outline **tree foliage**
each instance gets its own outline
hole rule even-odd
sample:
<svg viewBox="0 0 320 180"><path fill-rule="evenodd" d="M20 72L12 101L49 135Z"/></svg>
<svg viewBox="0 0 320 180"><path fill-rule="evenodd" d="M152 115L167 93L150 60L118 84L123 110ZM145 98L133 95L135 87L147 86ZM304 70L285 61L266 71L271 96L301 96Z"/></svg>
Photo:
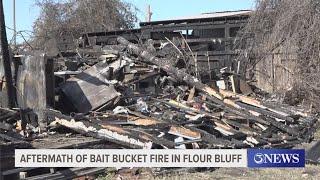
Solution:
<svg viewBox="0 0 320 180"><path fill-rule="evenodd" d="M137 9L132 4L119 0L44 0L38 0L36 4L40 9L41 11L39 16L35 22L33 27L35 36L33 44L38 47L42 47L46 40L54 38L57 39L63 34L67 33L76 38L81 34L85 32L92 32L113 30L120 29L133 28L137 20L136 13Z"/></svg>
<svg viewBox="0 0 320 180"><path fill-rule="evenodd" d="M245 62L245 70L253 72L257 63L276 51L282 53L289 61L294 61L295 67L293 71L294 85L297 91L303 91L308 94L306 99L315 104L320 105L320 35L320 0L257 0L257 5L256 10L251 17L247 26L243 29L241 37L246 48L241 55L243 62ZM289 58L293 56L296 58Z"/></svg>

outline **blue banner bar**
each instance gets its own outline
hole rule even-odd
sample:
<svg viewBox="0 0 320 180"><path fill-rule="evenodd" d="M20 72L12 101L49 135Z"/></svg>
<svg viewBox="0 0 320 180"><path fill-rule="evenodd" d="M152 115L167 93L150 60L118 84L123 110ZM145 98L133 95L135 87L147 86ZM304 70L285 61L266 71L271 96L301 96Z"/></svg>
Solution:
<svg viewBox="0 0 320 180"><path fill-rule="evenodd" d="M305 150L303 149L248 149L248 167L252 168L269 167L305 167Z"/></svg>

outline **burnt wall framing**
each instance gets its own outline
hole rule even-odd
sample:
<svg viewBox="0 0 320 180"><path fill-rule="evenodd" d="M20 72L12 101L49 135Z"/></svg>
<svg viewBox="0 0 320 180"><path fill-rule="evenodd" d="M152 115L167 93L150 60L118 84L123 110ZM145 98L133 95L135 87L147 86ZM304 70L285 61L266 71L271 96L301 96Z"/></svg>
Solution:
<svg viewBox="0 0 320 180"><path fill-rule="evenodd" d="M140 23L142 33L146 39L155 39L160 41L166 38L159 38L159 34L165 34L172 33L173 37L175 37L177 31L181 31L186 41L194 53L196 53L197 57L198 67L209 68L205 70L210 71L219 72L220 68L227 67L235 68L236 65L233 60L234 60L236 55L235 48L237 31L246 24L249 15L242 15L240 16L224 17L216 18L194 19L177 20L167 21L146 22ZM180 33L177 37L181 37Z"/></svg>
<svg viewBox="0 0 320 180"><path fill-rule="evenodd" d="M143 42L149 39L153 39L156 46L161 44L161 42L166 41L166 38L171 39L184 37L184 38L194 53L196 53L198 61L198 66L206 68L210 67L210 69L205 69L205 71L214 72L219 72L219 68L228 67L235 68L236 64L234 61L236 55L235 48L237 31L246 24L249 15L239 15L223 17L218 17L194 19L186 19L148 22L142 22L139 29L124 30L105 32L96 32L84 34L84 46L101 45L112 45L117 44L116 39L119 35L134 43Z"/></svg>

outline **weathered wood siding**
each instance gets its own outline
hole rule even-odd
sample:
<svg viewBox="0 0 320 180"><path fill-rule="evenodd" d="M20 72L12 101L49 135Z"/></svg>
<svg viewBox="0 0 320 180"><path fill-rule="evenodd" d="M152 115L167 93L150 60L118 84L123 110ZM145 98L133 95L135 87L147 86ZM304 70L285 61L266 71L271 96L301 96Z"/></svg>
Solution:
<svg viewBox="0 0 320 180"><path fill-rule="evenodd" d="M266 58L258 63L255 70L255 76L256 84L257 86L265 91L272 93L273 92L284 92L292 87L294 80L293 78L294 70L295 55L286 55L279 53L275 53L270 55Z"/></svg>

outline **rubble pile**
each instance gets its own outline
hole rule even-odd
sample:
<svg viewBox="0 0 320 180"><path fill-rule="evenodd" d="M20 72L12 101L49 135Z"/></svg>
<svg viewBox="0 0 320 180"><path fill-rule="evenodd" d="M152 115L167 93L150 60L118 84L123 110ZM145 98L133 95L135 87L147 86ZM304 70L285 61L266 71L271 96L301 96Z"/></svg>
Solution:
<svg viewBox="0 0 320 180"><path fill-rule="evenodd" d="M295 108L279 104L267 104L255 97L251 90L246 95L238 93L236 89L251 89L242 79L236 83L235 73L229 72L220 76L224 83L226 78L231 80L232 87L227 90L228 82L222 86L202 82L197 78L187 72L185 68L178 67L175 63L181 59L173 50L169 51L167 46L159 54L149 41L146 45L140 46L132 43L121 37L117 37L118 45L105 45L95 54L97 58L92 66L82 67L83 71L56 71L55 76L68 75L65 81L57 85L55 90L59 95L56 110L47 108L43 111L47 118L48 132L52 131L59 126L63 126L85 135L103 139L128 147L137 148L235 148L258 147L268 148L275 147L291 147L300 142L307 142L311 140L313 131L317 122L317 118L309 114L302 112ZM13 127L12 120L20 118L19 113L8 109L1 116L2 129L9 130ZM21 127L21 129L35 131L36 125L27 124L19 122L28 128Z"/></svg>
<svg viewBox="0 0 320 180"><path fill-rule="evenodd" d="M152 50L131 43L123 38L119 37L118 41L122 47L122 51L108 50L108 54L104 54L99 57L102 61L73 77L68 79L61 88L66 97L71 102L78 112L68 117L54 113L50 127L63 126L82 134L104 139L130 148L241 148L258 147L269 148L273 147L288 148L302 142L307 142L311 140L317 119L291 107L266 105L255 98L210 86L203 83L183 70L175 67L171 60L166 58L158 58ZM121 78L120 72L125 74ZM140 86L150 83L145 87Z"/></svg>
<svg viewBox="0 0 320 180"><path fill-rule="evenodd" d="M118 45L109 45L87 49L79 49L75 56L64 58L64 65L60 65L61 57L55 59L55 71L54 106L34 110L25 108L9 109L1 108L0 125L1 144L19 142L32 148L100 147L107 148L139 148L152 149L156 148L183 149L220 148L291 148L303 142L311 142L319 120L316 116L294 107L277 103L265 102L254 93L250 86L235 73L231 71L221 72L212 82L204 82L196 78L197 74L188 72L188 64L183 52L179 53L179 47L170 46L154 47L151 42L141 45L132 43L121 37L117 37ZM40 110L47 126L44 130L38 127L40 119L35 117ZM47 139L63 138L66 144L57 146L51 144ZM68 138L79 138L82 142L76 142L72 145ZM87 137L92 139L82 140Z"/></svg>

